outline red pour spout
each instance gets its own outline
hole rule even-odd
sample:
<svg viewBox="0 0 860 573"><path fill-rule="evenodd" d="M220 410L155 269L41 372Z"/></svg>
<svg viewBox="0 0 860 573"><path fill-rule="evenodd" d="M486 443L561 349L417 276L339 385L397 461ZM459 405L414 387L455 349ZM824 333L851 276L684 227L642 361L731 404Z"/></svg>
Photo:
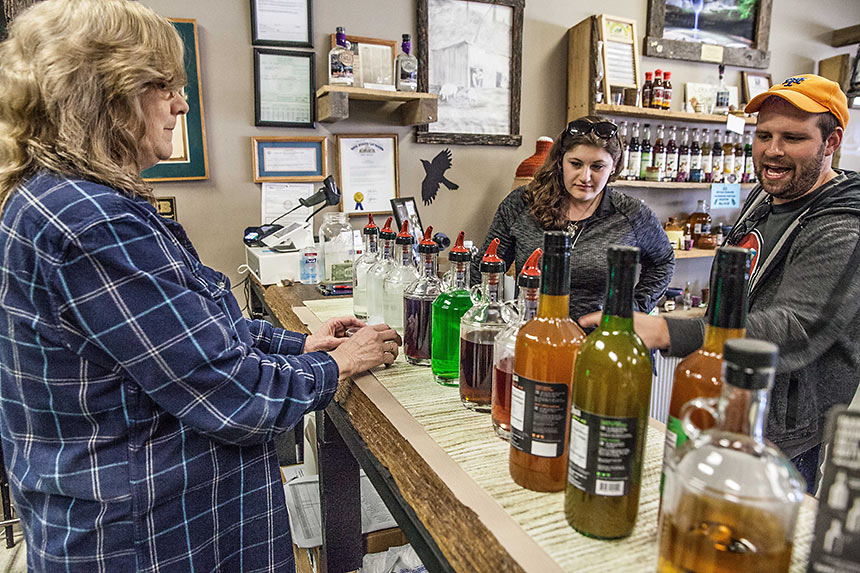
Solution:
<svg viewBox="0 0 860 573"><path fill-rule="evenodd" d="M394 232L391 228L391 224L393 220L393 217L389 216L386 221L382 229L383 232Z"/></svg>
<svg viewBox="0 0 860 573"><path fill-rule="evenodd" d="M540 277L541 275L541 271L538 265L540 259L542 255L542 248L536 248L527 260L521 272L521 275Z"/></svg>
<svg viewBox="0 0 860 573"><path fill-rule="evenodd" d="M500 243L499 238L494 238L488 247L484 256L482 259L482 262L495 263L505 263L502 259L497 256L497 249Z"/></svg>
<svg viewBox="0 0 860 573"><path fill-rule="evenodd" d="M401 226L400 233L399 231L398 237L408 238L412 237L408 230L409 221L408 220L404 220Z"/></svg>
<svg viewBox="0 0 860 573"><path fill-rule="evenodd" d="M460 231L455 242L455 244L450 250L450 252L466 253L470 252L464 246L465 231Z"/></svg>
<svg viewBox="0 0 860 573"><path fill-rule="evenodd" d="M420 243L424 245L435 245L435 242L431 239L433 227L429 225L425 230L424 236Z"/></svg>

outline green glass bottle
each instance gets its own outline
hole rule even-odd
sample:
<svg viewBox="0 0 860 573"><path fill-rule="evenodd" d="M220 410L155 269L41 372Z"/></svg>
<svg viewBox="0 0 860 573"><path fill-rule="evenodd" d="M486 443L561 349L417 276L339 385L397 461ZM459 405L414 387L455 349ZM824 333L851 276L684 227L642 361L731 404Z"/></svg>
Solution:
<svg viewBox="0 0 860 573"><path fill-rule="evenodd" d="M433 302L431 314L431 367L435 380L442 385L457 386L459 382L460 358L460 326L461 318L473 305L469 290L470 286L469 279L471 254L463 245L465 233L461 231L449 253L451 268L443 281L443 291Z"/></svg>
<svg viewBox="0 0 860 573"><path fill-rule="evenodd" d="M625 537L631 533L637 517L652 379L650 352L633 329L633 290L640 249L627 246L610 246L607 255L609 272L603 313L600 324L586 339L576 359L574 376L567 485L565 492L565 515L572 527L586 536L607 539Z"/></svg>

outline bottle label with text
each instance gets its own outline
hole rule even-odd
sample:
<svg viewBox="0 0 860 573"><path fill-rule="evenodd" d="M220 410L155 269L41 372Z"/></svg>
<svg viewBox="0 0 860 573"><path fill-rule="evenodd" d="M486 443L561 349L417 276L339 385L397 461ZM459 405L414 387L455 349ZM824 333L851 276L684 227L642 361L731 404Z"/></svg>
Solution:
<svg viewBox="0 0 860 573"><path fill-rule="evenodd" d="M591 495L606 496L625 496L629 491L639 436L637 417L626 418L602 416L581 410L574 406L572 410L570 443L568 467L568 482L573 486Z"/></svg>
<svg viewBox="0 0 860 573"><path fill-rule="evenodd" d="M566 384L540 382L523 377L514 373L511 391L511 425L512 429L511 444L517 450L537 456L551 458L562 456L564 452L564 443L566 431L566 413L569 388Z"/></svg>

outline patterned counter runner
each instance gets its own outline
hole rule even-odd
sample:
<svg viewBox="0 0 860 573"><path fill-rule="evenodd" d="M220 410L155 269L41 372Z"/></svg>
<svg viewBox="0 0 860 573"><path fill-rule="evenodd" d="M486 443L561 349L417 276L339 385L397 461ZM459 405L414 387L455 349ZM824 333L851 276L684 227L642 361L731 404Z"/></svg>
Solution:
<svg viewBox="0 0 860 573"><path fill-rule="evenodd" d="M630 537L614 541L604 541L587 538L571 528L564 517L563 493L538 493L523 489L511 480L508 469L509 444L494 435L489 414L474 413L460 404L458 388L440 386L434 380L429 368L407 364L401 354L391 367L374 369L373 374L380 382L424 428L429 435L530 535L566 570L581 572L632 572L653 571L656 567L659 494L658 487L663 455L663 433L652 427L648 429L637 523ZM814 512L806 502L801 508L795 539L791 572L805 572L814 523ZM305 304L322 322L331 317L352 315L352 299L308 300Z"/></svg>

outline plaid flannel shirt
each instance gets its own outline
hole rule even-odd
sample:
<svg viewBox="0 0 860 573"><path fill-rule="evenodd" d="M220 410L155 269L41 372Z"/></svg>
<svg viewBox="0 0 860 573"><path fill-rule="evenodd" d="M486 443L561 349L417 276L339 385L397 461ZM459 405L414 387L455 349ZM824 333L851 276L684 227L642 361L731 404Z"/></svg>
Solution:
<svg viewBox="0 0 860 573"><path fill-rule="evenodd" d="M337 389L338 369L330 355L320 352L301 354L304 336L243 318L225 276L203 265L179 224L160 217L151 205L98 184L41 173L17 187L3 211L0 228L0 428L11 487L24 527L31 570L141 571L288 571L294 568L289 527L272 436L295 425L304 413L325 407Z"/></svg>

